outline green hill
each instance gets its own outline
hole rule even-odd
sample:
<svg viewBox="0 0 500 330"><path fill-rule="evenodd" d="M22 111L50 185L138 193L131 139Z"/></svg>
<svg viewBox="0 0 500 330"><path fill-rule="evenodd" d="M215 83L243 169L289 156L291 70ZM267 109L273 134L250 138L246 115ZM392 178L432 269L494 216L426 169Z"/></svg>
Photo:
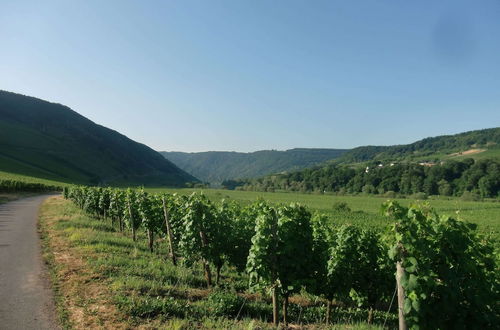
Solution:
<svg viewBox="0 0 500 330"><path fill-rule="evenodd" d="M436 160L455 158L474 158L478 159L483 158L500 158L500 128L493 128L466 132L454 135L446 135L426 138L410 144L405 145L383 146L364 146L355 148L346 153L336 161L344 163L351 163L368 161L373 160L417 160L421 159Z"/></svg>
<svg viewBox="0 0 500 330"><path fill-rule="evenodd" d="M428 138L406 145L382 146L363 146L348 150L344 149L312 149L300 148L283 151L268 150L249 153L211 151L194 153L174 152L159 152L166 158L187 172L204 181L217 184L229 180L248 179L262 177L268 175L286 172L293 172L317 166L321 167L328 164L348 164L395 161L407 161L411 162L424 161L435 162L441 160L472 158L477 159L488 159L493 158L500 159L500 127L449 135Z"/></svg>
<svg viewBox="0 0 500 330"><path fill-rule="evenodd" d="M232 152L224 152L214 151L194 153L174 152L160 152L163 156L187 172L204 181L217 184L225 180L257 177L269 174L302 169L336 158L340 156L348 150L338 149L317 149L298 148L284 151L267 150L248 153Z"/></svg>
<svg viewBox="0 0 500 330"><path fill-rule="evenodd" d="M471 193L475 196L498 198L500 190L500 128L492 128L453 135L428 138L411 144L382 147L376 146L361 147L350 150L337 159L314 167L285 174L271 175L255 179L243 180L231 183L230 188L241 187L238 189L265 191L306 191L346 193L401 193L406 195L418 193L460 196Z"/></svg>
<svg viewBox="0 0 500 330"><path fill-rule="evenodd" d="M167 185L179 186L189 181L198 181L180 169L147 146L136 142L117 132L94 123L65 106L22 95L0 90L0 171L2 171L65 182L124 185L129 184L162 186Z"/></svg>

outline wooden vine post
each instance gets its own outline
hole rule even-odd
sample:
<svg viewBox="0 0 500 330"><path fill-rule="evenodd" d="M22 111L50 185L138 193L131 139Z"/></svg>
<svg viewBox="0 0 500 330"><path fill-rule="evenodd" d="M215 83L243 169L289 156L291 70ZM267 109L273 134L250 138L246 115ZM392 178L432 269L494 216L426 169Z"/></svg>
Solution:
<svg viewBox="0 0 500 330"><path fill-rule="evenodd" d="M130 201L127 202L128 206L128 209L132 231L133 240L135 243L136 239L136 230L134 221L132 212L131 205Z"/></svg>
<svg viewBox="0 0 500 330"><path fill-rule="evenodd" d="M205 276L207 283L208 288L210 288L212 285L212 278L209 264L205 257L202 257L202 261L204 268ZM202 231L199 232L202 244L202 248L205 249L208 244L206 236L204 232Z"/></svg>
<svg viewBox="0 0 500 330"><path fill-rule="evenodd" d="M401 280L404 275L404 269L402 266L402 262L398 261L396 265L397 270L396 273L397 286L398 302L398 310L399 326L399 330L407 330L407 327L404 312L404 308L405 292L403 287L401 283Z"/></svg>
<svg viewBox="0 0 500 330"><path fill-rule="evenodd" d="M330 323L331 315L332 303L332 299L328 298L327 301L327 307L326 312L325 323L328 325Z"/></svg>
<svg viewBox="0 0 500 330"><path fill-rule="evenodd" d="M166 203L165 197L162 197L164 215L167 232L170 254L174 266L178 265L177 264L174 248L173 243L173 235L171 225L169 219L168 211Z"/></svg>
<svg viewBox="0 0 500 330"><path fill-rule="evenodd" d="M147 229L148 239L148 245L151 253L153 252L154 244L154 233L151 229Z"/></svg>
<svg viewBox="0 0 500 330"><path fill-rule="evenodd" d="M124 222L123 215L120 216L120 214L118 218L119 222L119 228L120 232L123 232L124 230Z"/></svg>
<svg viewBox="0 0 500 330"><path fill-rule="evenodd" d="M278 301L278 288L277 284L278 276L276 268L278 264L277 256L278 246L278 241L274 239L273 246L273 253L271 254L272 266L273 264L272 273L272 279L274 283L272 291L273 315L273 322L274 326L278 326L279 322ZM272 230L273 236L277 238L278 229L278 225L277 221L272 221Z"/></svg>
<svg viewBox="0 0 500 330"><path fill-rule="evenodd" d="M398 310L399 330L408 330L406 323L404 311L405 292L404 288L402 284L402 279L405 275L405 271L402 265L404 258L404 248L401 242L398 242L399 258L396 263L396 280L397 284L398 306ZM397 223L395 227L396 233L400 227Z"/></svg>
<svg viewBox="0 0 500 330"><path fill-rule="evenodd" d="M290 294L286 293L283 298L283 322L285 327L287 327L288 323L288 313L289 299L289 295Z"/></svg>
<svg viewBox="0 0 500 330"><path fill-rule="evenodd" d="M276 283L272 288L272 296L273 314L273 322L274 326L278 326L279 321L278 306L278 289Z"/></svg>

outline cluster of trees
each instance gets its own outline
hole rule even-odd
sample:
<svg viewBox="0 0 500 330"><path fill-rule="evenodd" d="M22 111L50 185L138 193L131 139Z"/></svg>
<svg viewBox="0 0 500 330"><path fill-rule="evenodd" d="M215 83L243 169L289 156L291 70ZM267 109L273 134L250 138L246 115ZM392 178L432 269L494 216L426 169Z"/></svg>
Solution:
<svg viewBox="0 0 500 330"><path fill-rule="evenodd" d="M0 180L0 192L6 193L25 192L44 192L57 191L61 191L62 188L60 186L41 184L43 183L31 183L22 181L14 180Z"/></svg>
<svg viewBox="0 0 500 330"><path fill-rule="evenodd" d="M446 217L439 217L430 210L406 209L396 204L386 204L386 212L396 220L393 229L385 235L351 225L333 226L331 219L321 214L312 215L308 209L298 204L275 206L261 200L247 206L225 201L215 204L202 195L181 196L166 194L152 195L142 190L83 187L73 187L64 189L64 195L92 216L112 221L121 231L130 230L132 237L136 241L138 229L146 231L151 252L154 248L153 237L161 234L168 242L170 257L174 265L180 262L188 265L200 261L203 265L208 287L213 286L211 269L216 268L216 285L222 266L226 265L248 274L250 288L269 292L272 298L274 324L278 323L278 301L283 301L283 321L287 323L288 297L303 290L328 300L326 320L330 320L330 307L333 299L371 309L377 308L390 300L395 284L395 262L402 271L397 278L401 293L401 317L411 327L427 327L429 320L438 320L447 329L454 325L493 326L499 321L495 303L498 299L498 277L493 250L476 235L472 226Z"/></svg>
<svg viewBox="0 0 500 330"><path fill-rule="evenodd" d="M402 194L409 195L417 193L425 193L430 195L460 196L466 192L476 193L482 197L498 197L500 192L500 162L496 160L480 160L466 159L462 161L448 161L430 166L426 166L414 163L386 164L378 167L375 162L367 168L363 167L354 168L346 165L333 165L286 174L269 176L258 179L227 183L226 187L247 190L268 191L283 190L287 191L357 193L381 194L391 191Z"/></svg>

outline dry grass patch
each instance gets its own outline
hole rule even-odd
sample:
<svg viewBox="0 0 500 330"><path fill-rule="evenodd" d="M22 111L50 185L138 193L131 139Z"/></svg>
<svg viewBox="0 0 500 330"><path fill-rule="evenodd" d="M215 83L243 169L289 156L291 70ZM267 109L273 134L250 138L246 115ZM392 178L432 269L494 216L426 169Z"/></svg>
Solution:
<svg viewBox="0 0 500 330"><path fill-rule="evenodd" d="M130 328L126 321L125 316L121 314L110 300L111 294L108 289L106 281L102 280L100 275L95 273L85 261L89 254L84 255L82 250L71 245L68 236L68 232L55 229L59 222L69 221L80 215L66 213L65 201L59 196L48 198L42 206L40 213L40 227L44 238L46 251L46 260L53 257L53 262L49 263L54 274L53 279L58 283L53 283L58 289L59 300L58 309L67 315L66 327L78 329L126 329Z"/></svg>

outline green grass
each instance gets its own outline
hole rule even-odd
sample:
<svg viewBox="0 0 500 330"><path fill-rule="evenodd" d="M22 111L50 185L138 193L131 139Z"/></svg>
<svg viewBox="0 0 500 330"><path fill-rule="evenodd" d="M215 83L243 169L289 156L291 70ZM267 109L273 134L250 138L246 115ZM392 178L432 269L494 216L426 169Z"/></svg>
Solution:
<svg viewBox="0 0 500 330"><path fill-rule="evenodd" d="M273 193L215 189L147 188L148 192L164 192L184 194L189 194L195 191L201 191L213 200L230 199L246 204L261 198L274 203L285 203L298 202L308 206L312 210L324 213L332 216L334 221L340 223L352 223L364 226L384 228L388 225L388 221L380 212L381 205L387 198L375 196L341 196L326 194L309 194L277 192ZM469 201L464 201L458 198L436 196L424 202L428 203L440 213L458 217L463 220L477 224L479 232L490 235L496 240L500 240L500 200L491 199L479 202ZM70 184L57 181L21 175L0 171L0 180L4 179L63 186ZM353 212L347 213L341 213L334 211L332 205L337 202L346 202ZM407 198L409 199L397 199L401 204L406 205L417 202L422 202Z"/></svg>
<svg viewBox="0 0 500 330"><path fill-rule="evenodd" d="M496 147L492 148L487 148L485 151L473 154L465 155L456 155L452 156L450 155L446 155L443 157L440 158L444 160L448 159L457 160L462 160L468 158L472 158L476 160L487 159L499 159L500 157L500 149L499 147ZM482 149L484 148L480 148L478 149Z"/></svg>
<svg viewBox="0 0 500 330"><path fill-rule="evenodd" d="M111 295L110 299L128 319L130 326L135 327L146 325L163 328L227 328L244 329L251 328L270 329L271 304L267 296L251 294L247 290L248 277L230 268L223 268L221 287L216 291L206 289L202 267L196 263L193 267L173 266L166 256L167 246L163 238L155 241L155 253L149 253L145 234L141 232L137 243L133 243L129 233L119 233L110 222L90 218L68 201L63 201L56 213L61 215L61 220L54 225L54 229L62 234L72 247L80 251L88 266L99 276L95 279L110 289ZM299 202L308 205L311 209L329 214L337 224L349 222L371 227L382 228L388 225L388 220L383 217L378 209L385 198L369 196L342 196L287 193L267 193L203 189L204 193L213 200L232 199L247 204L260 197L274 203ZM469 202L456 198L436 198L427 201L441 214L457 215L461 218L478 224L479 230L484 233L491 233L494 239L498 240L500 205L498 201ZM290 317L291 323L321 325L325 309L324 303L304 293L296 297L298 302L290 305ZM367 315L367 310L357 310L338 307L334 313L335 329L369 329L363 321ZM147 189L151 192L173 192L187 194L200 189ZM345 202L351 208L351 212L334 211L333 207L335 202ZM375 323L379 328L387 315L382 310L375 313ZM388 314L388 326L395 327L397 319L396 314ZM417 201L409 199L398 199L404 206Z"/></svg>
<svg viewBox="0 0 500 330"><path fill-rule="evenodd" d="M71 329L72 327L71 323L69 319L69 314L64 303L64 299L63 294L60 289L59 284L58 270L60 266L55 261L54 254L50 247L49 238L45 229L42 224L38 220L37 227L40 234L42 254L44 260L47 267L52 289L54 294L54 300L57 313L57 318L60 326L64 329Z"/></svg>
<svg viewBox="0 0 500 330"><path fill-rule="evenodd" d="M334 222L343 223L351 223L369 227L384 228L389 224L389 220L383 216L380 210L382 204L387 198L372 196L340 196L325 194L277 193L256 192L212 189L147 189L151 192L160 192L164 191L172 193L189 194L195 191L201 191L213 200L230 199L244 203L249 203L261 197L273 203L285 203L298 202L308 206L312 210L321 212L332 216ZM435 197L425 201L419 201L412 199L395 199L403 205L408 205L414 203L429 203L438 213L457 217L463 220L477 224L480 232L491 236L497 241L500 237L500 200L488 200L479 202L469 201L464 201L459 198ZM346 202L353 212L338 212L332 209L335 202Z"/></svg>
<svg viewBox="0 0 500 330"><path fill-rule="evenodd" d="M484 151L477 153L468 154L464 154L460 155L455 151L443 152L439 152L423 155L409 156L405 159L415 162L428 160L432 161L436 159L444 161L449 160L454 160L459 161L463 160L467 158L471 158L476 160L489 159L500 159L500 149L497 145L493 147L487 147L469 148L472 149L484 149ZM467 151L466 149L461 151Z"/></svg>
<svg viewBox="0 0 500 330"><path fill-rule="evenodd" d="M21 181L31 183L39 183L48 185L59 186L68 186L72 184L68 183L67 183L59 181L41 178L29 176L27 175L15 174L10 172L0 171L0 180L8 180Z"/></svg>
<svg viewBox="0 0 500 330"><path fill-rule="evenodd" d="M161 239L155 242L156 253L152 253L148 251L146 235L141 232L135 244L128 233L119 233L110 222L90 218L68 201L48 206L53 214L60 214L60 220L55 223L52 229L59 233L83 256L88 266L99 276L95 279L110 289L112 301L124 315L129 317L128 321L132 327L149 324L154 327L177 328L227 328L246 329L251 328L272 329L269 323L272 312L269 297L258 294L249 294L247 287L248 280L246 275L237 273L234 269L223 268L220 289L206 289L202 266L197 263L191 267L175 266L166 257L167 246L165 241ZM398 316L380 311L375 312L375 327L370 327L362 322L367 318L368 311L337 307L334 312L335 329L367 329L380 328L387 316L389 326L394 327ZM321 325L325 310L325 303L305 294L299 296L298 303L291 303L289 319L293 324L310 324Z"/></svg>

